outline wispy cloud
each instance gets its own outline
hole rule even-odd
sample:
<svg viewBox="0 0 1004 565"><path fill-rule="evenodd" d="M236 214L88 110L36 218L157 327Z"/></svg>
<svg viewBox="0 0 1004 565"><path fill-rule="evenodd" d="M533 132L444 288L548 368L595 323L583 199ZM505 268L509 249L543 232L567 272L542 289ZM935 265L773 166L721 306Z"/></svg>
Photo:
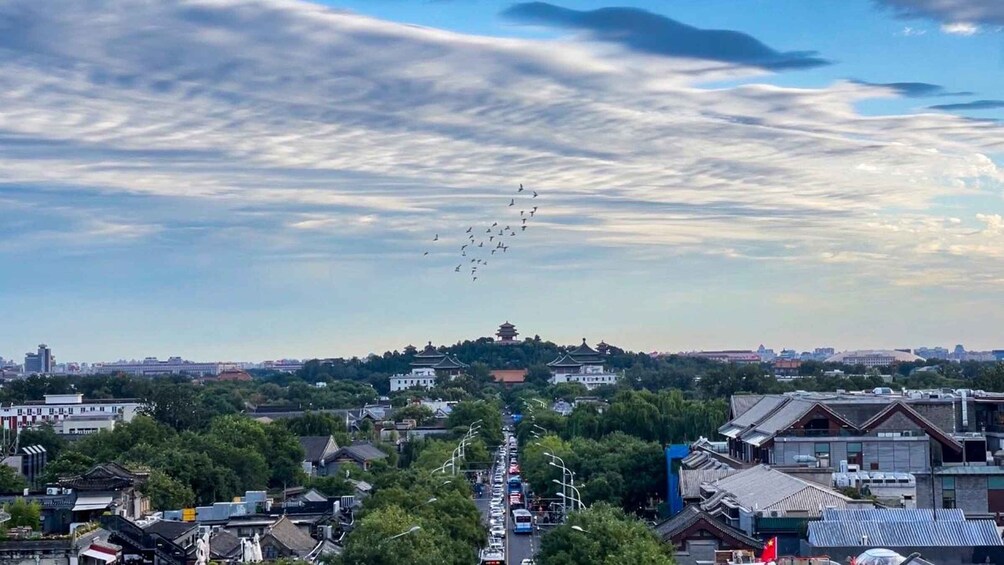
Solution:
<svg viewBox="0 0 1004 565"><path fill-rule="evenodd" d="M970 22L976 24L1004 25L1004 3L993 0L873 0L878 4L892 9L900 16L910 18L928 18L947 24L957 24L961 22Z"/></svg>
<svg viewBox="0 0 1004 565"><path fill-rule="evenodd" d="M956 22L954 23L944 24L940 26L941 32L952 35L969 36L977 34L980 30L980 28L972 23L962 22Z"/></svg>
<svg viewBox="0 0 1004 565"><path fill-rule="evenodd" d="M502 13L506 16L517 21L571 29L588 33L591 38L614 43L648 54L701 59L772 69L808 68L829 64L812 52L778 52L748 34L729 30L705 30L684 24L662 15L635 8L605 8L589 11L582 11L561 7L544 2L528 2L514 5Z"/></svg>
<svg viewBox="0 0 1004 565"><path fill-rule="evenodd" d="M788 88L759 84L710 89L695 86L724 76L754 77L764 69L814 65L815 56L777 52L746 36L690 29L698 38L725 37L729 51L646 48L615 51L591 40L536 41L479 37L391 23L288 0L248 2L18 1L0 6L0 42L0 188L9 187L14 199L43 211L52 203L73 201L65 231L98 248L112 241L238 254L247 258L386 260L419 256L431 232L448 233L494 215L503 194L522 181L546 195L535 229L542 234L528 256L549 259L548 249L579 250L545 262L551 268L587 261L591 251L613 249L619 257L688 256L758 262L855 263L853 279L909 277L915 268L959 275L931 281L1004 281L1004 249L1004 241L988 236L974 244L972 216L954 224L932 210L932 203L955 194L1000 193L1004 174L987 155L1004 152L1004 127L948 115L862 116L853 104L868 98L938 92L935 84L838 82L822 88ZM32 222L0 227L0 233L23 239L52 229ZM590 27L596 14L573 12L574 21Z"/></svg>
<svg viewBox="0 0 1004 565"><path fill-rule="evenodd" d="M926 35L927 31L926 29L911 27L913 26L904 26L901 31L896 34L901 36L908 37L916 37Z"/></svg>
<svg viewBox="0 0 1004 565"><path fill-rule="evenodd" d="M903 96L910 97L960 96L972 95L972 92L947 92L944 87L935 84L920 82L902 82L876 83L864 81L854 81L863 84L878 87L888 88Z"/></svg>
<svg viewBox="0 0 1004 565"><path fill-rule="evenodd" d="M1004 108L1004 100L977 100L969 102L947 104L935 105L930 107L931 109L942 110L987 110Z"/></svg>

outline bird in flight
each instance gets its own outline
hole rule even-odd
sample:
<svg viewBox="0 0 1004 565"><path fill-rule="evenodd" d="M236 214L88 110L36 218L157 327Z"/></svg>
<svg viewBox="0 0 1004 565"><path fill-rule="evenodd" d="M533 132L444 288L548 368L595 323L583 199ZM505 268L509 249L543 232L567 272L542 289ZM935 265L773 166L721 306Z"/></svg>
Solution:
<svg viewBox="0 0 1004 565"><path fill-rule="evenodd" d="M531 210L530 215L532 217L534 216L535 212L535 210Z"/></svg>
<svg viewBox="0 0 1004 565"><path fill-rule="evenodd" d="M524 215L525 211L523 210L521 210L520 212L521 218Z"/></svg>
<svg viewBox="0 0 1004 565"><path fill-rule="evenodd" d="M513 206L514 206L514 199L511 199L511 201L509 205L510 207Z"/></svg>
<svg viewBox="0 0 1004 565"><path fill-rule="evenodd" d="M439 239L438 234L436 234L433 240L434 241L438 241Z"/></svg>
<svg viewBox="0 0 1004 565"><path fill-rule="evenodd" d="M517 192L522 192L524 189L523 185L521 183Z"/></svg>
<svg viewBox="0 0 1004 565"><path fill-rule="evenodd" d="M534 206L532 210L533 212L537 211L538 207L536 206Z"/></svg>
<svg viewBox="0 0 1004 565"><path fill-rule="evenodd" d="M493 241L495 236L493 235L491 236L490 237L489 242L492 242Z"/></svg>
<svg viewBox="0 0 1004 565"><path fill-rule="evenodd" d="M472 226L467 229L466 233L470 233L472 232L473 226Z"/></svg>
<svg viewBox="0 0 1004 565"><path fill-rule="evenodd" d="M482 247L483 247L483 242L484 241L480 242L478 246L479 248Z"/></svg>
<svg viewBox="0 0 1004 565"><path fill-rule="evenodd" d="M534 190L532 198L536 198L538 195L539 194L535 191Z"/></svg>
<svg viewBox="0 0 1004 565"><path fill-rule="evenodd" d="M473 279L473 281L475 281L479 278L478 277L474 276Z"/></svg>
<svg viewBox="0 0 1004 565"><path fill-rule="evenodd" d="M429 252L427 251L422 255L426 256L429 255Z"/></svg>
<svg viewBox="0 0 1004 565"><path fill-rule="evenodd" d="M523 224L525 225L527 221L527 219L525 218L523 218L522 221Z"/></svg>
<svg viewBox="0 0 1004 565"><path fill-rule="evenodd" d="M463 251L464 251L467 246L468 248L468 244L466 244L461 247L462 252Z"/></svg>
<svg viewBox="0 0 1004 565"><path fill-rule="evenodd" d="M521 230L526 231L524 230L528 227L525 225L524 225L520 227L523 229Z"/></svg>
<svg viewBox="0 0 1004 565"><path fill-rule="evenodd" d="M461 266L459 265L455 268L455 272L460 272L460 270Z"/></svg>
<svg viewBox="0 0 1004 565"><path fill-rule="evenodd" d="M491 226L492 228L497 227L498 223L497 222L493 222L493 224Z"/></svg>
<svg viewBox="0 0 1004 565"><path fill-rule="evenodd" d="M497 249L492 249L491 252L492 256L493 255L496 253Z"/></svg>

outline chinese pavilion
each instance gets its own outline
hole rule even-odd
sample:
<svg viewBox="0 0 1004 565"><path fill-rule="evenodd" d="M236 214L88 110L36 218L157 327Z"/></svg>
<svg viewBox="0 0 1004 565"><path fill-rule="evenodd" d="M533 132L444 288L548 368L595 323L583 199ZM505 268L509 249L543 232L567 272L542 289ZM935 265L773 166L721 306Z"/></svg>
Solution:
<svg viewBox="0 0 1004 565"><path fill-rule="evenodd" d="M518 333L514 325L506 321L504 324L500 325L499 329L496 334L498 338L497 343L504 345L510 345L518 343L516 340Z"/></svg>

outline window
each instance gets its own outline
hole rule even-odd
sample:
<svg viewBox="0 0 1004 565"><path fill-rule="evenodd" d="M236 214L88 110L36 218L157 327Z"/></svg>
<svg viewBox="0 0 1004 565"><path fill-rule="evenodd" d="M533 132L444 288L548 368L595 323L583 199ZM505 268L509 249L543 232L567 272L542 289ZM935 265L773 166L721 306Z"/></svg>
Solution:
<svg viewBox="0 0 1004 565"><path fill-rule="evenodd" d="M814 454L819 467L829 467L830 463L830 443L814 443Z"/></svg>
<svg viewBox="0 0 1004 565"><path fill-rule="evenodd" d="M956 507L955 477L941 477L942 489L942 508L950 509Z"/></svg>
<svg viewBox="0 0 1004 565"><path fill-rule="evenodd" d="M862 455L862 442L847 442L847 460L849 464L856 464L860 466L863 464Z"/></svg>

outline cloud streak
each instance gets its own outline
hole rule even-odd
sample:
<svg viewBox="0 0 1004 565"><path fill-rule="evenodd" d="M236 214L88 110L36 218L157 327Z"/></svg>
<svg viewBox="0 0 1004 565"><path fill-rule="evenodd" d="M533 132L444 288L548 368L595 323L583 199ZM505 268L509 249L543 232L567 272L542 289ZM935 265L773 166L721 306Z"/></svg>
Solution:
<svg viewBox="0 0 1004 565"><path fill-rule="evenodd" d="M809 64L815 57L780 53L739 37L728 54L692 49L686 57L642 49L612 52L589 40L535 41L479 37L395 24L298 2L273 0L245 3L95 0L84 6L73 0L19 1L0 7L0 40L0 195L43 213L46 221L5 227L6 254L81 234L81 246L176 250L179 265L210 253L206 266L223 259L412 261L431 229L442 233L493 217L503 195L521 181L547 195L527 257L560 271L560 262L604 264L607 251L625 261L683 256L790 265L855 264L854 281L910 281L918 267L940 274L923 284L952 286L969 279L992 287L1004 278L1004 242L992 234L972 236L975 216L955 224L931 209L935 202L959 195L1001 194L1002 172L987 155L1004 151L1004 128L948 115L862 116L853 105L868 98L933 92L936 85L838 83L810 90L758 84L708 90L695 85L730 76L754 77L765 69ZM549 261L555 249L582 251ZM63 218L65 236L50 231ZM731 71L709 63L729 61Z"/></svg>
<svg viewBox="0 0 1004 565"><path fill-rule="evenodd" d="M1004 108L1004 100L977 100L969 102L945 104L930 106L931 109L952 111L955 110L987 110Z"/></svg>
<svg viewBox="0 0 1004 565"><path fill-rule="evenodd" d="M829 64L812 52L778 52L748 34L729 30L705 30L684 24L662 15L635 8L605 8L589 11L582 11L565 8L543 2L529 2L514 5L503 12L504 16L519 22L570 29L587 33L592 38L621 45L632 50L654 55L700 59L775 70L809 68Z"/></svg>
<svg viewBox="0 0 1004 565"><path fill-rule="evenodd" d="M1004 3L991 0L874 0L877 4L891 9L900 16L907 18L926 18L949 24L965 23L976 24L1004 25Z"/></svg>

